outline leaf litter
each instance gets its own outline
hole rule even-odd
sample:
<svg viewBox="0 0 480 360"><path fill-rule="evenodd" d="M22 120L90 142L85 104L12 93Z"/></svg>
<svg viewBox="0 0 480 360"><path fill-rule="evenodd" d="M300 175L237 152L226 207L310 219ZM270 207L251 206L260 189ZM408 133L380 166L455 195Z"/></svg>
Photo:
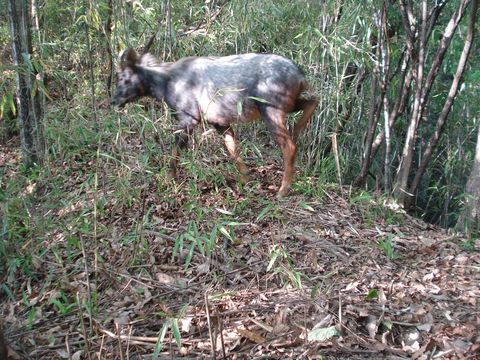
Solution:
<svg viewBox="0 0 480 360"><path fill-rule="evenodd" d="M270 185L279 183L281 167L274 165L252 168L253 189L239 190L235 181L226 178L223 188L199 179L194 203L188 188L190 174L186 171L181 175L180 190L160 192L154 178L138 180L137 190L127 202L121 203L113 188L113 178L118 172L104 169L103 187L95 193L82 187L88 170L63 183L63 192L70 195L55 209L36 207L34 212L45 216L53 214L61 226L52 226L45 235L42 257L34 252L40 248L31 248L36 274L30 278L18 272L11 296L2 298L1 309L11 353L23 358L80 359L222 358L235 359L287 358L298 359L472 359L480 357L480 243L476 242L473 250L466 250L462 238L399 212L393 213L380 204L374 210L355 201L349 201L351 189L328 186L317 196L294 194L285 199L276 199ZM95 215L97 236L71 223L92 216L92 203L98 202L100 194L104 200L103 210ZM42 193L33 191L40 200L50 197L48 185L42 184Z"/></svg>

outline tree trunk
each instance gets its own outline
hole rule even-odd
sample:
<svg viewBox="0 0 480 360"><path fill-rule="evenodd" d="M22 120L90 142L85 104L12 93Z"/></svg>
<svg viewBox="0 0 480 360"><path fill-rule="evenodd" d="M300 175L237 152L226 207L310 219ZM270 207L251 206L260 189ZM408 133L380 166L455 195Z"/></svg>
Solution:
<svg viewBox="0 0 480 360"><path fill-rule="evenodd" d="M407 132L401 160L395 183L394 192L397 199L401 205L404 205L407 195L407 190L408 180L413 159L414 152L414 148L418 126L424 103L422 103L422 91L425 60L427 21L427 0L422 0L421 5L420 35L418 43L418 57L416 62L415 75L415 88L413 100L413 109L409 125ZM412 55L415 51L412 48Z"/></svg>
<svg viewBox="0 0 480 360"><path fill-rule="evenodd" d="M468 57L473 43L475 29L476 15L478 7L478 0L472 0L472 4L468 27L466 40L461 55L448 95L436 124L435 131L429 140L418 169L412 182L409 192L415 196L422 177L437 145L441 135L449 113L453 104L460 82L461 78L463 75Z"/></svg>
<svg viewBox="0 0 480 360"><path fill-rule="evenodd" d="M111 94L111 89L113 80L114 72L113 66L112 35L113 8L112 0L107 0L107 18L105 26L104 33L106 43L105 46L107 54L106 53L107 59L107 63L106 86L106 90L108 98L108 104L110 104Z"/></svg>
<svg viewBox="0 0 480 360"><path fill-rule="evenodd" d="M382 58L382 64L383 80L382 84L383 100L384 124L385 142L384 165L384 191L390 194L391 182L391 171L390 167L391 145L389 118L389 111L390 107L388 97L386 93L390 69L390 46L387 25L388 10L385 0L382 1L383 11L383 19L382 23L385 35L385 42L380 43Z"/></svg>
<svg viewBox="0 0 480 360"><path fill-rule="evenodd" d="M479 127L477 136L476 153L472 170L466 185L465 196L465 205L459 218L456 225L456 229L463 232L472 237L476 237L480 236L480 127Z"/></svg>
<svg viewBox="0 0 480 360"><path fill-rule="evenodd" d="M417 171L414 182L410 187L408 185L413 159L417 128L427 104L432 85L443 62L445 54L449 47L455 31L465 12L465 9L470 0L461 0L456 10L452 16L445 29L436 53L432 60L432 64L424 82L424 69L427 41L430 32L433 28L434 22L438 16L442 6L435 8L429 22L427 19L427 2L423 0L421 5L422 11L421 27L418 51L418 65L414 76L416 85L415 88L413 109L403 151L400 165L397 174L395 186L395 194L400 204L405 207L409 207L414 197L419 182L422 176L430 158L426 159L423 170ZM411 30L411 24L408 23L411 16L411 7L405 6L402 10L402 17L404 21L404 27ZM413 46L409 46L413 56L415 53ZM450 105L445 115L448 115ZM442 124L440 131L444 128Z"/></svg>
<svg viewBox="0 0 480 360"><path fill-rule="evenodd" d="M376 52L375 56L376 60L374 69L372 75L371 99L369 121L364 147L364 151L362 161L362 166L360 172L354 180L353 185L357 187L364 187L369 168L371 164L370 160L371 156L372 146L383 102L383 98L386 93L388 73L386 74L380 69L384 64L381 60L383 57L382 51L385 51L383 45L383 32L387 25L383 22L387 19L384 15L385 8L382 7L380 14L378 26L378 34L376 42ZM376 94L379 89L380 91L380 99L378 99ZM389 36L385 34L387 38ZM382 81L380 83L380 77Z"/></svg>
<svg viewBox="0 0 480 360"><path fill-rule="evenodd" d="M24 164L28 167L42 160L44 150L43 137L43 132L41 126L42 109L39 91L34 91L34 85L36 80L33 65L31 60L32 56L31 31L31 18L29 13L30 5L28 0L9 0L7 4L10 30L12 42L12 48L14 64L17 69L17 74L16 78L17 86L17 105L20 122L20 133L23 158Z"/></svg>
<svg viewBox="0 0 480 360"><path fill-rule="evenodd" d="M408 60L406 60L402 66L401 74L401 78L399 82L399 87L396 93L401 95L397 96L394 105L393 110L389 113L388 127L391 129L397 120L404 112L408 102L410 91L411 84L413 77L413 73L411 68L408 63ZM386 132L384 128L383 130L378 133L372 145L372 149L370 159L370 165L375 157L378 150L385 139Z"/></svg>
<svg viewBox="0 0 480 360"><path fill-rule="evenodd" d="M92 16L92 14L94 7L94 3L90 0L85 0L84 4L86 9L89 9L89 16L87 16L85 23L86 38L86 42L88 54L88 68L90 84L91 98L92 114L95 122L98 126L97 110L97 106L95 88L96 87L94 71L94 65L91 42L90 33L90 27L89 22Z"/></svg>
<svg viewBox="0 0 480 360"><path fill-rule="evenodd" d="M397 70L391 75L389 80L391 81L400 69L400 78L398 90L394 92L395 96L393 110L390 111L388 123L384 125L391 129L397 120L404 112L408 102L410 94L411 84L413 79L412 60L416 56L413 48L415 27L411 21L413 15L411 7L411 3L402 0L401 7L402 18L404 23L404 29L407 35L406 44L406 49L400 58L397 66ZM428 42L433 29L440 14L446 3L444 2L435 5L428 20L427 33L426 37ZM384 128L383 130L379 131L373 143L370 157L368 167L369 168L375 157L379 148L385 139L388 129ZM388 193L390 184L385 189ZM388 155L386 159L388 160Z"/></svg>

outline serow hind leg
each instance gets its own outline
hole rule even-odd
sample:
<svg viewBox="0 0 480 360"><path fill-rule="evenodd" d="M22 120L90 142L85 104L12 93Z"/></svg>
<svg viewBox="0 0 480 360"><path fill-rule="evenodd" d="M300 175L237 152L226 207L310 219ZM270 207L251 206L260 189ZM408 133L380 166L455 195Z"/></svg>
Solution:
<svg viewBox="0 0 480 360"><path fill-rule="evenodd" d="M294 165L296 153L296 146L289 132L286 127L286 113L278 109L268 107L263 111L263 115L269 129L275 138L276 141L282 152L283 159L284 171L281 185L277 193L279 197L285 196L289 193L295 169L294 170Z"/></svg>
<svg viewBox="0 0 480 360"><path fill-rule="evenodd" d="M230 156L235 162L240 175L240 182L244 183L248 182L248 169L247 167L241 158L237 140L234 132L231 127L224 127L216 126L216 129L223 135L224 139L225 146Z"/></svg>
<svg viewBox="0 0 480 360"><path fill-rule="evenodd" d="M318 104L318 100L313 97L307 100L303 99L298 99L296 106L303 111L302 117L300 119L295 125L293 131L292 137L294 142L297 143L298 138L302 130L307 124L310 120Z"/></svg>

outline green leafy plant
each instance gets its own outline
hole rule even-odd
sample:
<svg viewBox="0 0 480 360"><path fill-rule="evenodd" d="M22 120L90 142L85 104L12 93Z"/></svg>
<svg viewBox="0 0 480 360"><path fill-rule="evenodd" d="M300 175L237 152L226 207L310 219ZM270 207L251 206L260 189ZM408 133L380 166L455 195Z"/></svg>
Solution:
<svg viewBox="0 0 480 360"><path fill-rule="evenodd" d="M256 218L256 221L259 222L266 219L271 220L279 221L283 221L284 217L282 213L281 207L277 203L271 202L264 202L265 205Z"/></svg>
<svg viewBox="0 0 480 360"><path fill-rule="evenodd" d="M476 250L476 246L475 245L478 239L473 237L470 238L462 242L461 244L464 249L468 251L474 251Z"/></svg>
<svg viewBox="0 0 480 360"><path fill-rule="evenodd" d="M179 349L182 345L180 331L178 323L178 319L174 318L166 318L158 336L157 341L153 355L152 359L159 359L159 355L163 347L163 342L168 331L170 328L175 340L176 344Z"/></svg>
<svg viewBox="0 0 480 360"><path fill-rule="evenodd" d="M270 252L270 260L267 267L267 271L274 269L276 273L283 274L287 277L292 285L297 288L302 288L302 274L294 268L293 262L288 252L280 245L272 245Z"/></svg>
<svg viewBox="0 0 480 360"><path fill-rule="evenodd" d="M51 298L51 302L55 307L60 314L63 315L67 314L71 312L77 308L76 300L72 302L66 294L62 291L60 291L57 297L52 299Z"/></svg>
<svg viewBox="0 0 480 360"><path fill-rule="evenodd" d="M377 197L367 192L363 191L350 197L349 201L353 205L360 211L363 221L370 226L380 219L384 220L388 224L402 224L404 220L403 210L397 208L391 204L391 200L387 197L381 196Z"/></svg>
<svg viewBox="0 0 480 360"><path fill-rule="evenodd" d="M383 240L380 240L378 243L379 248L382 249L389 260L395 260L401 257L396 253L394 245L392 240L394 236L395 235L389 234L388 234L387 238Z"/></svg>
<svg viewBox="0 0 480 360"><path fill-rule="evenodd" d="M378 297L378 293L377 289L370 289L366 297L367 300L377 299Z"/></svg>

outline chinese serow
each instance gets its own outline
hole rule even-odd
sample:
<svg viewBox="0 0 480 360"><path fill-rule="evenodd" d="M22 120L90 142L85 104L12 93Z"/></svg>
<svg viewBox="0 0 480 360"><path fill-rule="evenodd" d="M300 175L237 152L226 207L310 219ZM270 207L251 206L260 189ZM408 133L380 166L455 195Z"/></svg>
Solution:
<svg viewBox="0 0 480 360"><path fill-rule="evenodd" d="M294 171L294 163L296 152L295 142L300 132L310 119L318 103L314 97L304 98L300 96L308 87L305 77L296 65L289 60L280 56L268 54L249 54L220 57L188 57L172 63L159 63L150 53L139 57L134 49L127 49L120 56L116 89L111 103L120 107L143 96L150 96L159 101L164 100L171 109L179 124L176 133L176 143L174 147L171 168L172 175L176 177L176 169L180 149L186 148L191 131L200 121L205 120L223 134L226 148L230 155L235 160L242 182L247 181L247 168L239 155L238 144L231 126L235 123L247 122L261 117L276 140L282 151L284 164L283 180L278 191L278 196L284 196L289 192ZM286 129L286 114L303 110L303 115L293 128L292 134Z"/></svg>

